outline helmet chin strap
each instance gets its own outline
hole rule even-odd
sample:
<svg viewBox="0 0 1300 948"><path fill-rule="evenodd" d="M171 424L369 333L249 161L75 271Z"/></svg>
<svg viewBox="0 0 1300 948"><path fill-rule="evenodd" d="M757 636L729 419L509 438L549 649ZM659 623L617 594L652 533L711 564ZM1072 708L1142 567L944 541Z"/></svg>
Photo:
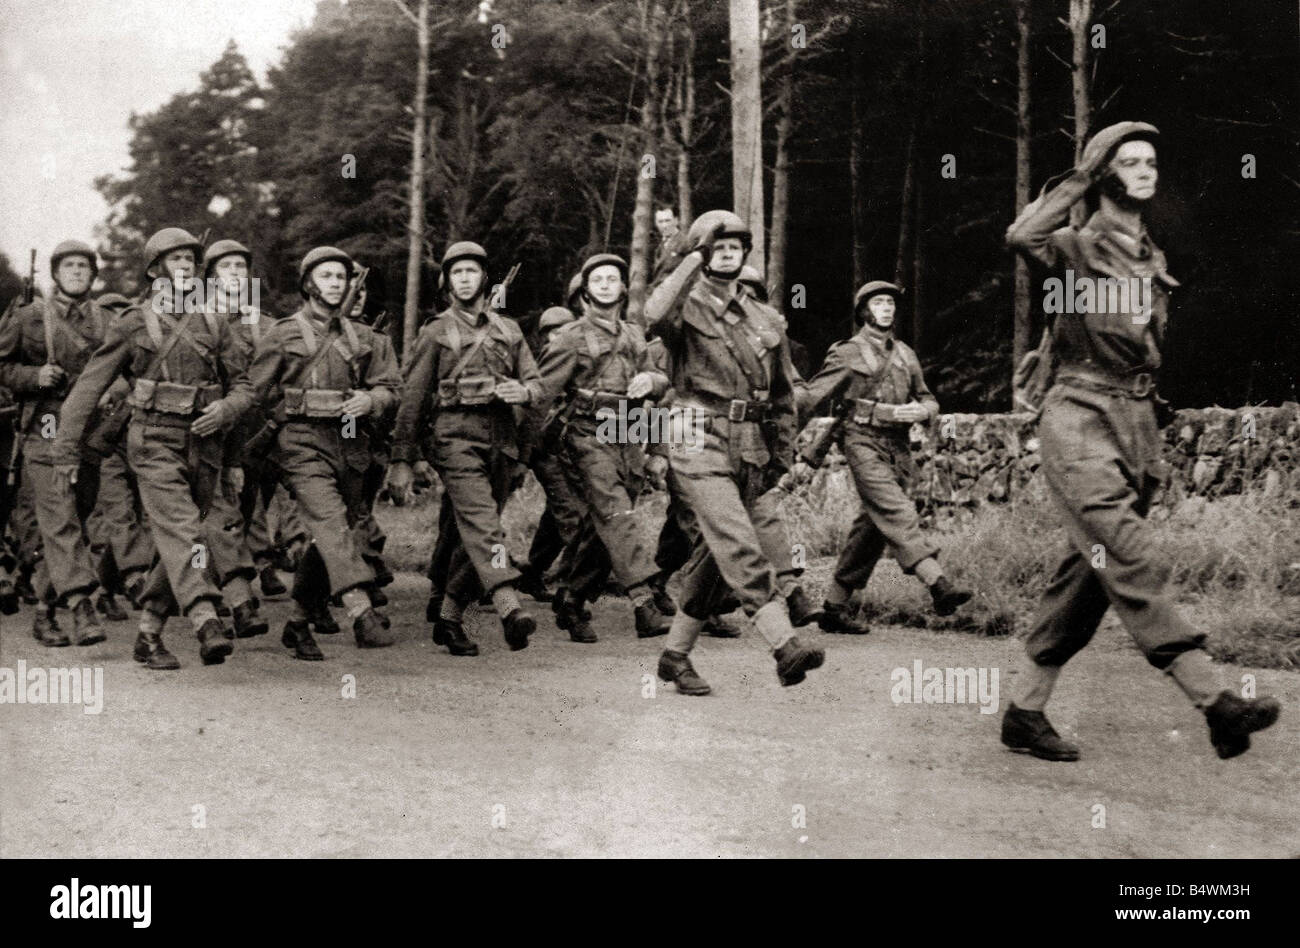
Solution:
<svg viewBox="0 0 1300 948"><path fill-rule="evenodd" d="M1112 171L1107 171L1100 180L1100 190L1118 206L1126 211L1137 211L1146 205L1147 200L1132 197L1129 193L1127 187L1117 174Z"/></svg>

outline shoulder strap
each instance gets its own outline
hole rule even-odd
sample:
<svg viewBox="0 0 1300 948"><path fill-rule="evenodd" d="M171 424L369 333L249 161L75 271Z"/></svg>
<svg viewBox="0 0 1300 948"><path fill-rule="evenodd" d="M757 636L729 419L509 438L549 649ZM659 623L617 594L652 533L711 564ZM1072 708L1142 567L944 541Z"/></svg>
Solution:
<svg viewBox="0 0 1300 948"><path fill-rule="evenodd" d="M451 373L444 381L457 382L473 357L485 343L492 327L490 320L477 332L470 345L459 358ZM455 321L458 317L453 316L449 317L454 321L449 324L448 331L453 341L453 348L459 349L460 339L460 331Z"/></svg>
<svg viewBox="0 0 1300 948"><path fill-rule="evenodd" d="M310 322L300 309L293 316L298 325L311 356L305 367L305 373L312 388L318 387L318 368L337 336L329 336L322 342L318 344L315 331Z"/></svg>
<svg viewBox="0 0 1300 948"><path fill-rule="evenodd" d="M704 310L713 327L719 331L725 345L734 360L738 365L749 384L752 391L763 391L767 389L766 372L747 342L743 338L738 346L731 326L723 319L719 319L707 306Z"/></svg>
<svg viewBox="0 0 1300 948"><path fill-rule="evenodd" d="M593 382L601 379L609 365L617 355L621 347L624 335L624 321L619 320L617 324L617 331L609 350L602 356L600 355L599 344L596 338L594 329L589 324L583 327L586 340L589 354L593 362Z"/></svg>
<svg viewBox="0 0 1300 948"><path fill-rule="evenodd" d="M148 380L156 380L160 372L165 378L168 374L166 370L165 360L181 337L179 325L173 328L172 332L164 338L160 322L151 307L147 305L142 309L148 333L158 347L155 355L141 378Z"/></svg>

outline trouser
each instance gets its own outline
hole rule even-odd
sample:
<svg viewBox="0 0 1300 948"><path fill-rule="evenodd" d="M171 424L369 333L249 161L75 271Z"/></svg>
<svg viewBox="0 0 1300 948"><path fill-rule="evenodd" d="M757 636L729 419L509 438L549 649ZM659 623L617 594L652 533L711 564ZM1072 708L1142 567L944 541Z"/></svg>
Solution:
<svg viewBox="0 0 1300 948"><path fill-rule="evenodd" d="M669 501L667 506L665 519L658 537L655 554L655 564L665 578L676 572L689 560L698 533L693 514L683 500L677 476L670 472L667 479Z"/></svg>
<svg viewBox="0 0 1300 948"><path fill-rule="evenodd" d="M119 577L148 570L155 553L150 532L142 525L135 479L126 462L126 451L124 442L112 453L105 457L99 467L100 480L97 501L90 531L92 548L111 565L111 569L101 564L100 573L115 572Z"/></svg>
<svg viewBox="0 0 1300 948"><path fill-rule="evenodd" d="M336 420L320 423L289 423L279 433L279 464L284 471L304 526L311 537L317 556L304 556L298 572L306 574L304 579L295 578L295 599L300 590L324 588L335 598L353 588L372 585L374 572L363 558L354 529L362 517L364 472L370 461L365 443L355 444L356 439L343 438ZM327 578L319 576L322 567Z"/></svg>
<svg viewBox="0 0 1300 948"><path fill-rule="evenodd" d="M206 518L210 540L214 554L212 558L215 582L223 588L233 579L240 578L251 581L256 575L254 561L245 537L245 525L241 509L241 496L228 491L224 484L219 484L212 497L211 509Z"/></svg>
<svg viewBox="0 0 1300 948"><path fill-rule="evenodd" d="M612 572L625 591L644 584L657 573L649 547L642 538L634 508L643 478L644 452L639 444L604 444L596 437L594 421L575 419L566 426L563 468L571 490L581 497L588 510L587 524L580 529L583 539L571 563L568 587L577 598L590 602L598 598Z"/></svg>
<svg viewBox="0 0 1300 948"><path fill-rule="evenodd" d="M445 407L435 420L435 468L444 486L445 496L454 519L457 541L450 554L447 590L456 590L455 598L461 603L470 602L469 591L490 593L502 585L514 585L520 575L508 557L500 514L508 497L516 462L502 447L513 445L512 431L498 418L494 418L495 409L460 410Z"/></svg>
<svg viewBox="0 0 1300 948"><path fill-rule="evenodd" d="M199 438L190 432L187 421L174 425L132 420L127 433L127 457L138 484L141 503L152 531L156 554L142 598L154 613L165 614L175 610L185 615L201 601L220 602L220 593L208 570L220 573L222 565L213 561L219 548L213 544L210 534L213 524L205 522L220 480L222 449L220 437Z"/></svg>
<svg viewBox="0 0 1300 948"><path fill-rule="evenodd" d="M24 476L30 482L35 513L44 551L44 570L36 589L43 599L64 602L69 594L89 594L99 585L96 566L91 556L85 526L95 506L99 480L98 468L92 463L81 463L75 486L55 477L53 464L48 461L49 441L37 435L29 435L25 449Z"/></svg>
<svg viewBox="0 0 1300 948"><path fill-rule="evenodd" d="M1039 425L1043 469L1049 490L1065 521L1069 547L1044 595L1025 649L1035 663L1045 666L1061 666L1090 641L1108 607L1113 607L1131 636L1152 665L1163 670L1182 652L1201 647L1205 639L1180 616L1166 590L1171 566L1158 558L1153 533L1145 518L1160 479L1155 470L1159 459L1160 441L1152 401L1093 393L1059 383L1048 393Z"/></svg>
<svg viewBox="0 0 1300 948"><path fill-rule="evenodd" d="M540 576L546 571L574 540L582 526L586 512L582 501L567 479L559 453L563 448L557 438L553 444L549 439L540 453L534 456L531 467L546 495L546 505L528 553L528 568ZM567 564L560 572L567 572Z"/></svg>
<svg viewBox="0 0 1300 948"><path fill-rule="evenodd" d="M905 433L895 435L854 426L844 437L843 449L861 501L861 507L837 561L833 575L834 581L849 592L865 587L887 544L904 571L910 573L921 560L937 555L938 548L926 540L920 529L915 506L906 490L916 472Z"/></svg>
<svg viewBox="0 0 1300 948"><path fill-rule="evenodd" d="M33 586L36 582L35 576L38 571L44 577L43 551L40 532L36 517L34 490L24 460L19 464L15 499L10 521L16 541L18 560L23 571L33 576Z"/></svg>
<svg viewBox="0 0 1300 948"><path fill-rule="evenodd" d="M674 444L669 461L686 505L694 512L699 534L687 563L682 569L678 608L688 616L701 621L718 612L730 588L749 617L788 592L777 572L787 575L794 573L791 548L780 516L779 504L773 493L765 490L766 451L759 453L752 447L756 442L757 426L713 417L699 450L687 450Z"/></svg>

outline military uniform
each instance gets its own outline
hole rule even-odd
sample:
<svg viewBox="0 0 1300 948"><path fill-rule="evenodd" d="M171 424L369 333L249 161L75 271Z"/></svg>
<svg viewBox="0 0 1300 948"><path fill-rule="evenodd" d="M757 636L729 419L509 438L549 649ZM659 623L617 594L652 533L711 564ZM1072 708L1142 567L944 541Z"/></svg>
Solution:
<svg viewBox="0 0 1300 948"><path fill-rule="evenodd" d="M226 458L226 439L221 433L199 437L189 429L205 407L220 401L221 422L228 428L254 401L246 377L246 354L224 322L199 313L176 316L156 310L154 300L126 310L112 326L63 405L54 460L65 467L79 462L83 436L100 397L120 375L134 382L130 399L132 412L127 433L127 458L137 477L140 496L158 553L142 597L157 616L176 610L188 616L202 603L219 604L222 597L207 568L221 569L211 539L212 523L207 520ZM206 618L199 627L205 662L222 661L230 647L212 644Z"/></svg>
<svg viewBox="0 0 1300 948"><path fill-rule="evenodd" d="M938 403L926 385L917 356L907 344L871 326L865 326L856 336L831 348L820 371L810 379L800 397L801 408L808 412L824 401L852 402L840 443L863 505L836 564L834 580L848 591L864 588L887 543L904 571L909 572L922 560L939 552L921 533L914 503L905 491L916 475L907 437L911 424L892 421L891 407L916 400L929 410L931 418L938 414Z"/></svg>
<svg viewBox="0 0 1300 948"><path fill-rule="evenodd" d="M251 387L264 399L282 398L285 422L277 434L276 462L284 473L313 544L300 565L295 582L295 598L307 605L302 593L322 585L336 600L351 590L372 585L375 573L363 557L354 529L365 515L364 478L371 463L368 429L358 418L345 423L341 406L352 392L367 392L372 398L371 414L380 415L394 402L401 375L388 338L345 317L334 316L327 322L306 305L292 316L278 321L263 337L250 372ZM374 637L358 632L358 645L391 644Z"/></svg>
<svg viewBox="0 0 1300 948"><path fill-rule="evenodd" d="M1119 123L1100 132L1086 147L1079 167L1025 208L1007 231L1007 243L1032 261L1052 269L1066 283L1094 288L1093 303L1080 312L1060 312L1050 324L1057 369L1039 420L1042 468L1051 495L1064 518L1069 548L1047 588L1025 647L1032 665L1025 672L1023 707L1011 702L1003 720L1003 743L1052 760L1077 760L1078 750L1060 739L1041 712L1061 667L1090 641L1107 609L1112 607L1150 664L1167 672L1207 718L1212 742L1222 759L1248 750L1250 733L1273 724L1281 706L1272 698L1241 699L1233 689L1221 689L1203 647L1205 637L1182 618L1168 592L1170 564L1161 560L1145 518L1161 477L1155 386L1167 326L1169 294L1177 285L1136 212L1122 220L1116 215L1130 192L1109 160L1127 140L1152 140L1157 130L1143 123ZM1103 194L1113 195L1078 230L1065 225L1071 208L1093 186L1098 173ZM1110 295L1101 280L1136 281L1143 291ZM1138 169L1132 180L1140 182L1144 160L1154 165L1154 150L1127 153Z"/></svg>
<svg viewBox="0 0 1300 948"><path fill-rule="evenodd" d="M99 476L96 464L84 464L74 487L53 476L54 442L60 409L72 386L103 340L109 321L109 314L90 299L73 300L58 289L50 299L39 299L16 309L11 318L0 323L0 383L12 389L23 403L19 425L23 442L23 476L30 490L44 551L44 576L48 581L37 586L37 593L48 599L51 593L61 604L71 594L89 595L98 585L96 566L91 556L84 527L95 507ZM52 388L39 387L38 374L47 362L59 365L66 374L64 381ZM53 340L53 352L49 353L46 340ZM55 645L67 641L59 636Z"/></svg>
<svg viewBox="0 0 1300 948"><path fill-rule="evenodd" d="M585 549L592 549L594 539L599 539L601 568L586 568L585 575L571 577L566 587L578 603L598 599L612 570L619 584L628 592L647 584L657 573L650 548L642 539L634 509L643 482L645 445L608 439L599 435L607 415L617 425L618 413L642 407L642 399L630 400L626 393L631 378L644 372L654 380L649 397L658 397L667 389L668 381L651 359L642 328L618 317L606 321L590 310L584 316L556 331L544 350L539 367L547 400L562 395L566 402L562 413L563 465L568 483L582 498L590 514L592 537L586 541ZM643 635L651 630L643 609L638 615L638 631ZM578 555L578 564L590 558Z"/></svg>
<svg viewBox="0 0 1300 948"><path fill-rule="evenodd" d="M456 542L448 556L446 589L462 607L482 593L514 586L520 575L507 556L500 514L506 502L520 452L514 407L494 398L495 387L507 378L524 384L534 404L543 396L536 363L516 323L486 309L480 296L471 310L455 303L419 330L407 369L394 434L392 461L410 463L416 460L418 438L427 412L432 414L432 462L444 486L446 511L454 521ZM512 648L526 647L526 635L511 642ZM440 531L440 544L450 533Z"/></svg>
<svg viewBox="0 0 1300 948"><path fill-rule="evenodd" d="M735 281L700 275L701 257L691 253L655 291L646 305L648 330L662 336L672 369L673 407L689 412L681 424L698 423L690 447L680 428L670 448L669 462L687 504L694 511L701 537L682 573L677 617L660 665L660 677L679 682L687 669L693 681L699 681L686 656L705 620L713 614L729 586L777 656L782 684L795 684L824 660L821 651L804 647L796 640L774 564L789 563L792 553L772 490L792 462L795 405L780 315L744 292ZM691 229L705 238L714 233L715 222L704 214ZM748 237L735 215L708 212L720 218L717 229L730 225Z"/></svg>

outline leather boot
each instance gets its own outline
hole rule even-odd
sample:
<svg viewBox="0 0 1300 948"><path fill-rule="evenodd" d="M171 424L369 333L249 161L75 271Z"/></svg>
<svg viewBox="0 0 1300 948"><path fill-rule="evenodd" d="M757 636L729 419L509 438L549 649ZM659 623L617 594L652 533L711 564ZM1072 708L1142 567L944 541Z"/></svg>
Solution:
<svg viewBox="0 0 1300 948"><path fill-rule="evenodd" d="M214 617L205 621L196 633L200 646L200 656L204 665L210 665L221 664L233 651L233 646L225 634L222 624L219 619Z"/></svg>
<svg viewBox="0 0 1300 948"><path fill-rule="evenodd" d="M267 634L269 627L268 623L258 615L255 606L249 601L237 605L232 611L232 617L236 638L247 638Z"/></svg>
<svg viewBox="0 0 1300 948"><path fill-rule="evenodd" d="M434 638L435 644L440 644L447 647L452 656L476 656L480 653L477 644L468 637L460 621L439 618L434 627Z"/></svg>
<svg viewBox="0 0 1300 948"><path fill-rule="evenodd" d="M651 598L634 608L635 626L638 638L646 638L655 637L667 634L671 626L671 620L659 611Z"/></svg>
<svg viewBox="0 0 1300 948"><path fill-rule="evenodd" d="M390 646L397 640L384 624L385 617L371 606L358 616L353 623L355 641L359 648L376 648Z"/></svg>
<svg viewBox="0 0 1300 948"><path fill-rule="evenodd" d="M20 598L17 592L12 579L7 576L0 576L0 614L7 615L14 615L20 610Z"/></svg>
<svg viewBox="0 0 1300 948"><path fill-rule="evenodd" d="M933 585L929 587L935 611L939 616L947 616L952 614L962 605L969 601L973 595L971 591L955 587L946 576L941 576Z"/></svg>
<svg viewBox="0 0 1300 948"><path fill-rule="evenodd" d="M1245 752L1250 746L1249 734L1267 728L1277 721L1280 714L1280 704L1275 698L1267 697L1244 699L1225 689L1205 712L1210 731L1210 739L1220 759L1229 759Z"/></svg>
<svg viewBox="0 0 1300 948"><path fill-rule="evenodd" d="M342 629L330 613L328 606L322 604L307 610L307 617L312 626L315 633L325 635L338 634Z"/></svg>
<svg viewBox="0 0 1300 948"><path fill-rule="evenodd" d="M671 597L667 592L662 578L651 584L654 604L660 613L666 616L674 616L677 611L676 606Z"/></svg>
<svg viewBox="0 0 1300 948"><path fill-rule="evenodd" d="M269 598L277 598L286 595L289 590L280 579L274 565L268 565L259 570L259 581L263 595Z"/></svg>
<svg viewBox="0 0 1300 948"><path fill-rule="evenodd" d="M581 601L575 601L567 588L561 587L556 592L553 598L552 605L557 627L562 630L571 630L581 617Z"/></svg>
<svg viewBox="0 0 1300 948"><path fill-rule="evenodd" d="M837 633L859 635L869 634L871 629L868 623L857 615L853 606L848 602L835 603L823 602L823 613L818 623L821 629L828 633Z"/></svg>
<svg viewBox="0 0 1300 948"><path fill-rule="evenodd" d="M281 643L287 648L293 648L295 658L308 661L319 661L324 660L324 656L311 634L310 624L304 620L288 620L283 628Z"/></svg>
<svg viewBox="0 0 1300 948"><path fill-rule="evenodd" d="M77 646L87 646L106 641L106 634L104 628L100 623L94 606L89 597L85 597L80 600L72 611L74 623L74 638Z"/></svg>
<svg viewBox="0 0 1300 948"><path fill-rule="evenodd" d="M574 625L570 628L569 633L571 641L587 644L598 642L598 637L587 620L578 618Z"/></svg>
<svg viewBox="0 0 1300 948"><path fill-rule="evenodd" d="M113 593L102 592L96 597L95 604L96 610L108 621L117 622L128 621L129 615L117 601Z"/></svg>
<svg viewBox="0 0 1300 948"><path fill-rule="evenodd" d="M180 668L180 664L177 658L167 650L162 640L160 631L154 632L146 632L142 630L138 634L133 650L133 656L134 660L143 664L150 670L175 670Z"/></svg>
<svg viewBox="0 0 1300 948"><path fill-rule="evenodd" d="M779 680L783 686L796 685L804 680L807 672L821 666L824 661L824 651L818 648L803 645L795 636L774 652Z"/></svg>
<svg viewBox="0 0 1300 948"><path fill-rule="evenodd" d="M536 624L534 618L521 607L513 610L502 621L504 637L511 650L516 651L527 648L529 636L536 630Z"/></svg>
<svg viewBox="0 0 1300 948"><path fill-rule="evenodd" d="M666 650L660 656L657 670L657 674L661 681L675 683L679 694L700 696L710 694L711 688L694 669L688 655L672 651Z"/></svg>
<svg viewBox="0 0 1300 948"><path fill-rule="evenodd" d="M823 612L811 602L801 587L795 587L786 598L790 620L793 627L801 627L820 620Z"/></svg>
<svg viewBox="0 0 1300 948"><path fill-rule="evenodd" d="M1002 743L1016 752L1028 753L1043 760L1070 762L1079 760L1079 750L1077 746L1062 739L1052 727L1043 712L1021 709L1011 702L1003 717L1001 735Z"/></svg>
<svg viewBox="0 0 1300 948"><path fill-rule="evenodd" d="M389 604L389 598L377 585L367 591L372 605L376 608L380 608Z"/></svg>
<svg viewBox="0 0 1300 948"><path fill-rule="evenodd" d="M720 615L712 615L706 619L701 631L704 636L723 638L739 638L742 634L740 628L725 620Z"/></svg>
<svg viewBox="0 0 1300 948"><path fill-rule="evenodd" d="M63 632L58 623L55 614L55 606L39 602L34 611L32 631L35 639L47 647L64 647L71 644L69 637Z"/></svg>

